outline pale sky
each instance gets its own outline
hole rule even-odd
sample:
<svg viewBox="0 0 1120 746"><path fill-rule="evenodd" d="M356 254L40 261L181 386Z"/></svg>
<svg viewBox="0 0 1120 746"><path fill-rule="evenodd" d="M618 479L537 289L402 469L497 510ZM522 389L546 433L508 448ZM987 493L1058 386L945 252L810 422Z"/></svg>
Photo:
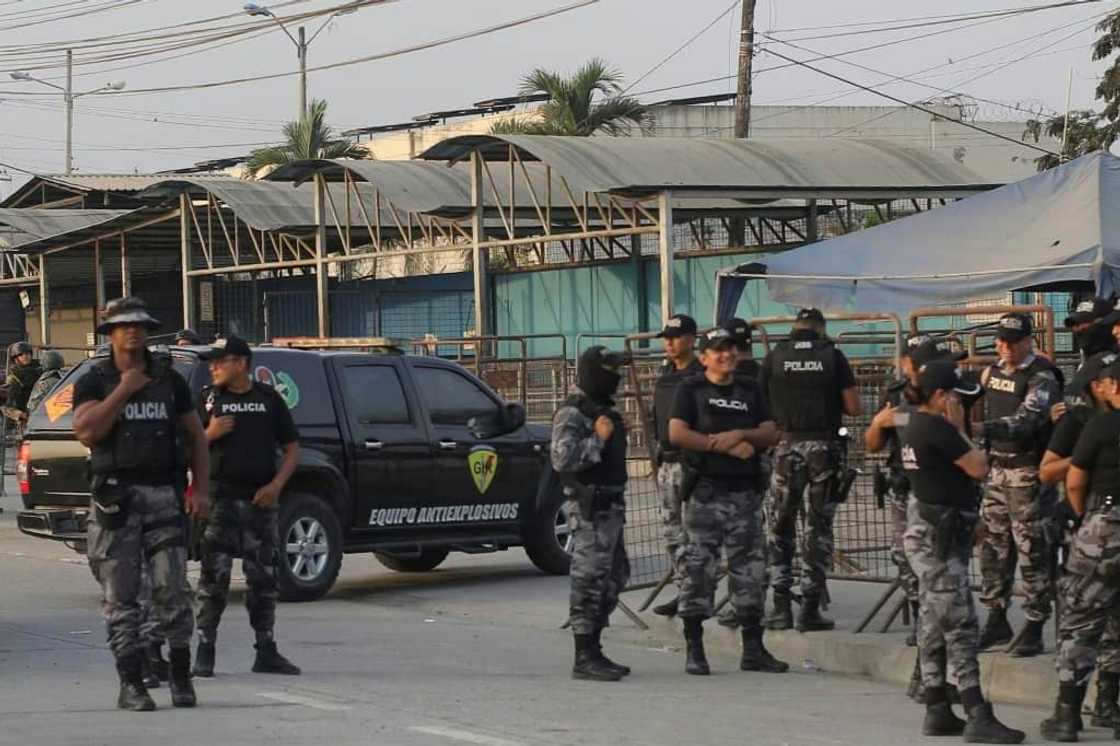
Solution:
<svg viewBox="0 0 1120 746"><path fill-rule="evenodd" d="M971 14L1042 5L1046 0L943 0L935 4L913 0L758 0L757 29L805 48L758 40L777 51L802 60L888 42L906 41L841 57L876 72L832 60L813 63L835 73L911 101L941 96L937 90L886 77L921 75L926 84L995 101L981 103L980 118L1024 118L1003 105L1065 110L1069 70L1073 68L1072 107L1092 107L1094 87L1104 64L1090 61L1094 21L1119 3L1099 2L998 19L956 20L943 25L852 34L867 28L849 24L898 20L903 26L916 17ZM463 108L480 99L515 94L521 76L535 66L568 71L594 55L604 57L633 82L730 7L732 0L600 0L596 4L509 30L374 62L311 74L311 94L329 101L329 121L338 129L397 122L434 110ZM297 108L297 77L198 91L129 95L128 90L211 81L296 70L294 45L280 30L172 61L131 60L77 67L75 89L84 90L117 80L127 81L126 94L91 95L77 101L75 163L79 173L151 171L187 166L199 160L246 153L253 143L276 141L280 126ZM78 39L166 26L239 11L240 0L138 0L109 11L13 30L51 8L98 9L123 0L0 0L0 161L38 172L61 172L64 117L59 95L31 98L12 93L50 90L11 80L8 73L36 63L59 65L34 74L60 82L62 55L43 61L22 45ZM406 48L570 4L573 0L398 0L337 19L310 47L311 66ZM685 49L634 87L634 93L734 74L739 14L737 7ZM764 70L783 62L763 51L756 60L755 103L861 105L890 103L805 69ZM647 101L734 90L733 79L642 96ZM338 5L340 0L307 0L276 9L280 16ZM0 182L0 196L13 186Z"/></svg>

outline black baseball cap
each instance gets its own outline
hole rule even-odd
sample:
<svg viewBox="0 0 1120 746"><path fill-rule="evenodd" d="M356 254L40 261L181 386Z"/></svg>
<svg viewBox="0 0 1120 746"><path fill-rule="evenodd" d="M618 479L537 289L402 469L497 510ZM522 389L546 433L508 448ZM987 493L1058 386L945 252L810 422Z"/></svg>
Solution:
<svg viewBox="0 0 1120 746"><path fill-rule="evenodd" d="M997 339L1007 342L1015 343L1031 335L1033 328L1031 318L1028 314L1014 313L1002 315L997 326Z"/></svg>
<svg viewBox="0 0 1120 746"><path fill-rule="evenodd" d="M248 343L244 340L238 337L232 335L225 338L215 340L212 344L211 349L212 354L211 359L218 359L226 357L239 357L252 358L252 351Z"/></svg>
<svg viewBox="0 0 1120 746"><path fill-rule="evenodd" d="M673 338L691 334L695 335L698 330L697 323L692 317L685 314L677 314L670 317L667 321L664 328L657 336L661 338Z"/></svg>
<svg viewBox="0 0 1120 746"><path fill-rule="evenodd" d="M951 390L965 396L974 396L980 392L980 386L976 383L963 380L954 362L947 360L936 360L923 365L918 371L918 384L925 391L929 393L939 390Z"/></svg>
<svg viewBox="0 0 1120 746"><path fill-rule="evenodd" d="M1119 323L1120 323L1120 300L1117 300L1116 304L1110 312L1098 319L1097 323L1110 327Z"/></svg>
<svg viewBox="0 0 1120 746"><path fill-rule="evenodd" d="M1113 310L1113 303L1104 298L1093 298L1093 299L1080 302L1065 320L1063 325L1067 328L1072 328L1073 326L1091 322L1109 315Z"/></svg>
<svg viewBox="0 0 1120 746"><path fill-rule="evenodd" d="M908 357L919 367L933 361L940 360L947 360L953 362L963 359L968 356L963 350L955 349L950 340L942 338L938 339L926 334L911 335L907 340L903 355Z"/></svg>
<svg viewBox="0 0 1120 746"><path fill-rule="evenodd" d="M751 326L746 320L736 317L734 317L724 324L723 328L727 330L733 337L737 346L744 347L751 345L752 339Z"/></svg>
<svg viewBox="0 0 1120 746"><path fill-rule="evenodd" d="M121 325L142 325L149 331L159 330L162 323L149 314L146 304L142 299L135 297L124 297L109 302L105 307L102 320L95 330L99 334L109 334L114 327Z"/></svg>
<svg viewBox="0 0 1120 746"><path fill-rule="evenodd" d="M723 327L717 327L708 331L701 337L700 348L701 351L731 347L735 346L736 340L732 333L727 329Z"/></svg>
<svg viewBox="0 0 1120 746"><path fill-rule="evenodd" d="M1069 387L1070 393L1077 394L1087 393L1090 383L1104 377L1110 377L1120 380L1120 355L1114 352L1102 352L1091 356L1079 367L1072 380Z"/></svg>
<svg viewBox="0 0 1120 746"><path fill-rule="evenodd" d="M819 309L813 308L803 308L797 312L796 319L799 321L813 321L821 324L825 324L826 320L823 314Z"/></svg>

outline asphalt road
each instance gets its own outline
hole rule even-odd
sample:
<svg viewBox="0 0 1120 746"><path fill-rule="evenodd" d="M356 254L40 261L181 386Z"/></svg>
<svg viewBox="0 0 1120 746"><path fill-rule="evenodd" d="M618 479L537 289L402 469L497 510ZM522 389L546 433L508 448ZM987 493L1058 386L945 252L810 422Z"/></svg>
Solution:
<svg viewBox="0 0 1120 746"><path fill-rule="evenodd" d="M167 688L154 691L158 712L138 714L115 710L116 681L99 613L96 588L83 559L61 546L21 536L14 527L15 499L0 497L0 568L0 744L385 744L419 746L564 744L659 745L736 743L771 744L893 744L917 742L922 712L895 687L808 670L798 662L793 673L781 676L739 673L736 660L713 656L713 677L685 677L682 653L638 632L621 616L607 635L608 653L636 669L632 677L616 685L571 680L571 637L558 628L565 615L567 579L541 576L520 551L473 557L455 554L441 569L422 575L404 575L385 570L369 556L347 556L339 584L329 597L316 603L280 605L277 634L282 650L305 670L299 678L252 675L252 638L240 592L235 593L219 634L217 677L196 682L201 705L195 710L171 709ZM1036 743L1041 711L1000 706L1005 721L1028 730ZM1093 731L1086 740L1105 740L1106 731Z"/></svg>

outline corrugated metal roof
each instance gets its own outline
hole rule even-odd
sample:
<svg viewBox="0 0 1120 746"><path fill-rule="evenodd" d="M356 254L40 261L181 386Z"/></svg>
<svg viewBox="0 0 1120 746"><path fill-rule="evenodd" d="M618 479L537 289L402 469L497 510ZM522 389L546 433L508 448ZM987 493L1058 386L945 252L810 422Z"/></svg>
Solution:
<svg viewBox="0 0 1120 746"><path fill-rule="evenodd" d="M126 213L120 210L76 209L63 210L35 208L0 208L0 223L32 238L40 238L76 230L107 221Z"/></svg>
<svg viewBox="0 0 1120 746"><path fill-rule="evenodd" d="M509 144L517 147L523 158L541 160L563 175L572 188L584 192L650 192L671 189L679 192L723 190L796 191L822 190L941 191L948 189L974 191L997 186L965 166L932 151L903 147L885 141L846 139L756 140L650 137L569 137L518 135L467 135L449 138L420 154L422 159L443 161L464 159L475 148L482 148L487 159L507 160Z"/></svg>
<svg viewBox="0 0 1120 746"><path fill-rule="evenodd" d="M145 207L129 211L111 210L64 210L21 208L12 208L0 210L4 214L29 212L50 213L52 218L56 216L62 217L75 212L88 213L90 218L83 223L65 227L65 220L52 224L45 220L41 225L45 228L54 228L54 232L38 235L28 234L29 240L14 244L10 249L33 255L54 248L91 241L105 236L126 231L167 211L166 209ZM100 212L100 216L92 215Z"/></svg>
<svg viewBox="0 0 1120 746"><path fill-rule="evenodd" d="M141 191L168 179L166 174L82 174L78 175L42 175L37 178L64 186L85 191L106 191L132 193ZM210 176L211 179L229 179L233 177Z"/></svg>
<svg viewBox="0 0 1120 746"><path fill-rule="evenodd" d="M342 181L344 171L350 171L360 179L377 186L381 191L398 209L416 213L434 212L449 208L457 210L469 209L471 203L469 175L465 168L420 161L339 160L308 160L281 167L269 174L268 180L278 182L292 181L300 184L311 178L316 171L321 171L328 181Z"/></svg>

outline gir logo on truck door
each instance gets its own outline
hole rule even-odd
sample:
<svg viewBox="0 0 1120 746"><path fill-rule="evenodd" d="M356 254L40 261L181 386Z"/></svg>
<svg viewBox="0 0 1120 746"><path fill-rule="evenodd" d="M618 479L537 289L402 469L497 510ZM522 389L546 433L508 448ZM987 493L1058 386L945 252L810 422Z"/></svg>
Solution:
<svg viewBox="0 0 1120 746"><path fill-rule="evenodd" d="M468 456L468 464L472 478L480 494L485 494L491 485L496 474L499 462L498 454L494 449L488 446L477 446L471 450Z"/></svg>

